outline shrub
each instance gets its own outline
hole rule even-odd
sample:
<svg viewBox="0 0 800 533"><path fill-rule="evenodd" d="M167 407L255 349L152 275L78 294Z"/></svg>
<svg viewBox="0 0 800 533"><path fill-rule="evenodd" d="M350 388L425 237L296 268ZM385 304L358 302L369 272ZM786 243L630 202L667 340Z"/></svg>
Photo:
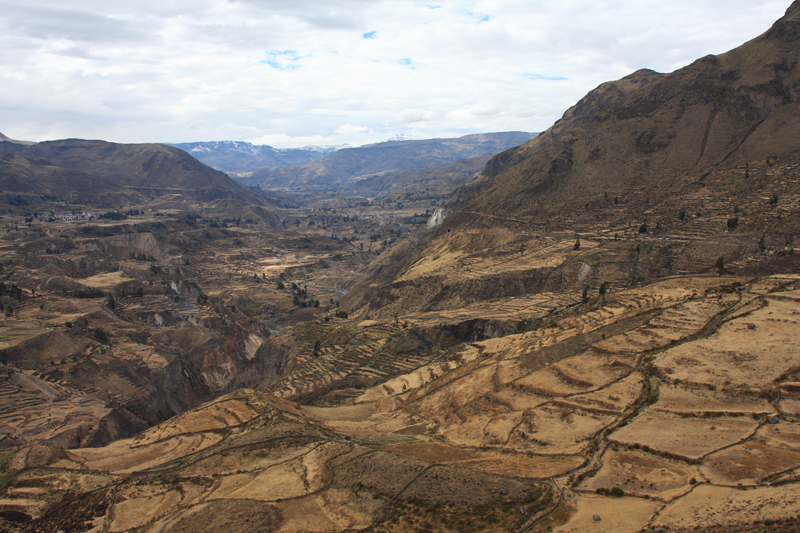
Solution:
<svg viewBox="0 0 800 533"><path fill-rule="evenodd" d="M618 487L614 487L609 491L609 495L613 497L619 498L625 496L625 494L624 490Z"/></svg>
<svg viewBox="0 0 800 533"><path fill-rule="evenodd" d="M645 223L643 223L639 228L638 232L641 234L646 233L647 233L648 229L647 224Z"/></svg>
<svg viewBox="0 0 800 533"><path fill-rule="evenodd" d="M727 225L729 231L735 230L738 227L739 221L738 217L734 217L729 219L728 218Z"/></svg>
<svg viewBox="0 0 800 533"><path fill-rule="evenodd" d="M93 331L94 339L103 344L110 344L110 338L107 332L99 327L95 327Z"/></svg>

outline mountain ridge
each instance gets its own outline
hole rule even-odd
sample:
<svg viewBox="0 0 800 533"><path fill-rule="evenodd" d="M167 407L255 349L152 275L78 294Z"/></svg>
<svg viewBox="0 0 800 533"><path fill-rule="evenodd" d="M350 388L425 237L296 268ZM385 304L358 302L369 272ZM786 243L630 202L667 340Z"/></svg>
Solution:
<svg viewBox="0 0 800 533"><path fill-rule="evenodd" d="M165 143L171 146L184 150L207 165L227 173L239 173L253 171L263 167L282 167L300 164L326 156L341 148L337 146L311 146L296 148L277 148L267 145L257 145L244 141L227 141Z"/></svg>
<svg viewBox="0 0 800 533"><path fill-rule="evenodd" d="M300 165L276 169L259 169L249 178L238 181L264 188L276 188L299 189L341 187L358 178L390 171L399 171L440 166L458 160L497 152L530 139L534 134L522 132L495 133L467 135L459 138L431 139L412 141L388 141L360 147L339 150L326 157Z"/></svg>
<svg viewBox="0 0 800 533"><path fill-rule="evenodd" d="M232 180L225 174L209 167L192 157L184 151L167 145L153 144L130 145L78 139L40 142L29 146L0 141L0 153L25 159L52 167L57 167L92 175L114 184L125 194L137 193L152 198L169 194L189 195L203 201L211 201L230 198L260 206L271 206L264 196L242 186Z"/></svg>

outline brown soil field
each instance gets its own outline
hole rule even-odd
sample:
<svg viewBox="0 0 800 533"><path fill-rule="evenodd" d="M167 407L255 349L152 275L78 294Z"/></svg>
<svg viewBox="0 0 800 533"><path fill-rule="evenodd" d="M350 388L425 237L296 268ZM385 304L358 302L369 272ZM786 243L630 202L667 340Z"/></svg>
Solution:
<svg viewBox="0 0 800 533"><path fill-rule="evenodd" d="M690 482L691 478L702 479L697 466L687 464L681 461L667 458L641 450L612 446L602 456L603 465L597 473L583 482L579 488L593 491L618 487L624 490L627 494L656 497L662 500L669 501L687 492L691 487Z"/></svg>
<svg viewBox="0 0 800 533"><path fill-rule="evenodd" d="M704 477L713 483L719 485L756 485L763 479L784 471L800 467L800 451L795 451L779 447L771 446L765 438L758 437L739 445L719 451L707 457L703 463L702 472Z"/></svg>
<svg viewBox="0 0 800 533"><path fill-rule="evenodd" d="M691 460L696 460L720 448L739 442L754 433L759 424L750 417L736 417L724 416L709 418L686 418L649 409L637 417L629 424L611 434L609 438L620 443L646 445L653 449Z"/></svg>
<svg viewBox="0 0 800 533"><path fill-rule="evenodd" d="M429 462L462 467L488 473L500 474L508 476L545 479L566 473L584 464L586 460L580 456L571 455L559 456L539 455L505 452L483 449L461 448L440 443L430 442L431 443L404 445L393 445L384 447L384 449L420 459Z"/></svg>
<svg viewBox="0 0 800 533"><path fill-rule="evenodd" d="M751 523L757 521L773 520L789 516L797 516L800 511L800 494L796 485L784 485L776 487L739 488L721 487L704 484L695 487L691 493L667 505L653 521L654 525L668 528L722 526L731 526Z"/></svg>
<svg viewBox="0 0 800 533"><path fill-rule="evenodd" d="M800 341L795 333L800 323L797 315L800 310L800 302L793 300L780 300L777 296L768 295L764 307L744 317L738 318L724 324L709 338L687 343L659 355L655 364L663 374L677 381L701 384L728 389L744 388L756 390L769 387L781 376L790 370L796 368L798 363L796 355L800 346Z"/></svg>
<svg viewBox="0 0 800 533"><path fill-rule="evenodd" d="M765 415L774 413L774 407L765 399L754 396L748 396L710 390L704 387L694 386L683 384L664 384L659 387L659 399L655 410L663 411L683 415L722 414Z"/></svg>
<svg viewBox="0 0 800 533"><path fill-rule="evenodd" d="M648 501L636 498L614 498L591 495L574 495L572 504L575 508L575 512L566 523L552 530L561 533L583 533L587 531L633 533L639 531L648 524L652 516L661 507L658 502ZM595 514L599 516L600 520L596 522L593 518Z"/></svg>

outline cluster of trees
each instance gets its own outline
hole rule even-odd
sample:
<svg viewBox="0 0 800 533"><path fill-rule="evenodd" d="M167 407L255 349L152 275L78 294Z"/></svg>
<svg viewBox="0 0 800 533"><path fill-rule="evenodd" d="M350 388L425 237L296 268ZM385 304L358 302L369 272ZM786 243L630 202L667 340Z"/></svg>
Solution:
<svg viewBox="0 0 800 533"><path fill-rule="evenodd" d="M301 288L294 282L290 284L290 289L293 293L293 304L301 308L313 307L317 309L320 305L320 301L318 300L308 298L307 288ZM283 290L286 288L282 281L279 280L276 288L279 290Z"/></svg>
<svg viewBox="0 0 800 533"><path fill-rule="evenodd" d="M72 292L71 296L81 299L99 298L104 296L104 293L100 290L96 288L92 287L87 287L89 288L82 289ZM66 293L66 289L62 292Z"/></svg>
<svg viewBox="0 0 800 533"><path fill-rule="evenodd" d="M22 289L18 287L12 283L7 286L4 282L0 282L0 296L7 294L10 298L13 298L20 302L22 298Z"/></svg>
<svg viewBox="0 0 800 533"><path fill-rule="evenodd" d="M618 487L614 487L610 489L603 488L599 488L596 490L597 494L604 495L608 495L614 497L621 497L625 496L624 490Z"/></svg>
<svg viewBox="0 0 800 533"><path fill-rule="evenodd" d="M129 256L131 260L155 262L156 260L152 255L146 256L142 253L135 254L131 252L130 251Z"/></svg>

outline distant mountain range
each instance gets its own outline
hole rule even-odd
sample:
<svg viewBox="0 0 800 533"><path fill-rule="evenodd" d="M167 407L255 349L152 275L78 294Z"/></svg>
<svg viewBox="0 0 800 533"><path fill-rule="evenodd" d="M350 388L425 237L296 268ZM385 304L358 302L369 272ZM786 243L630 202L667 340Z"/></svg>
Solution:
<svg viewBox="0 0 800 533"><path fill-rule="evenodd" d="M282 149L264 145L255 145L251 143L242 141L213 141L209 142L167 143L189 153L195 158L216 169L231 174L254 171L262 167L285 167L304 163L324 157L344 146L310 146L299 148Z"/></svg>
<svg viewBox="0 0 800 533"><path fill-rule="evenodd" d="M256 171L250 177L237 179L241 183L266 189L308 190L346 187L359 180L385 173L437 167L463 159L472 158L495 153L526 142L537 134L524 132L503 132L468 135L458 138L390 141L353 148L340 149L325 157L294 166L279 168L263 168Z"/></svg>

